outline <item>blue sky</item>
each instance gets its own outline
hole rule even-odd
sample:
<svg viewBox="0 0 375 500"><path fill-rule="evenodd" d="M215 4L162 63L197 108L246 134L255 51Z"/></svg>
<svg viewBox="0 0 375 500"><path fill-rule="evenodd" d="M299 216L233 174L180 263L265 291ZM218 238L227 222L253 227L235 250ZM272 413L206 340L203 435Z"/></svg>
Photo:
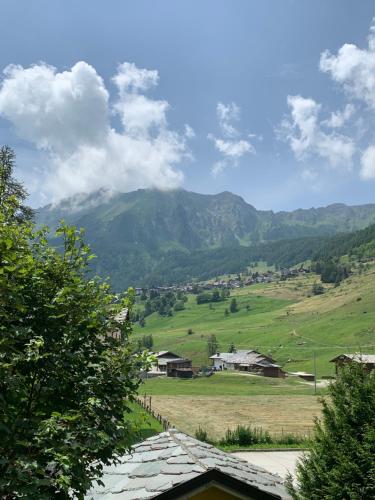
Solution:
<svg viewBox="0 0 375 500"><path fill-rule="evenodd" d="M257 208L279 210L325 205L336 202L355 204L375 202L375 138L374 133L375 81L375 31L371 31L375 10L373 1L313 0L209 0L191 1L57 0L11 1L3 0L0 61L2 80L0 91L0 141L15 147L18 157L17 174L24 180L35 206L83 191L90 192L101 187L126 191L144 187L168 188L181 186L197 192L212 193L229 190L242 196Z"/></svg>

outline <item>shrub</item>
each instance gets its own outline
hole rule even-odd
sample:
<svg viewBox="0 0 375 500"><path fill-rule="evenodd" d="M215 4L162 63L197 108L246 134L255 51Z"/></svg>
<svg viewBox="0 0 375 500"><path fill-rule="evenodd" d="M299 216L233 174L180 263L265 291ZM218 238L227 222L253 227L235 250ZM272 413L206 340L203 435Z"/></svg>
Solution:
<svg viewBox="0 0 375 500"><path fill-rule="evenodd" d="M200 441L209 443L210 441L207 431L200 426L199 426L197 430L195 432L195 438L199 440Z"/></svg>
<svg viewBox="0 0 375 500"><path fill-rule="evenodd" d="M220 442L220 444L225 445L229 444L234 445L247 446L247 445L267 443L272 443L272 439L268 431L264 431L261 427L255 427L238 425L235 430L227 429L225 436Z"/></svg>

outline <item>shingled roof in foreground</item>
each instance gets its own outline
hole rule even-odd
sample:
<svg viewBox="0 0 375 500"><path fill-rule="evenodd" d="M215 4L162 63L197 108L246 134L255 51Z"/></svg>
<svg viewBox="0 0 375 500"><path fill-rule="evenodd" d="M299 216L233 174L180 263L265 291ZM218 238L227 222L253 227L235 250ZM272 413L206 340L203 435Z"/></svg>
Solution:
<svg viewBox="0 0 375 500"><path fill-rule="evenodd" d="M104 475L101 479L105 486L94 485L86 496L86 500L135 500L149 498L169 499L176 498L189 498L189 493L210 484L221 485L229 491L238 492L239 496L233 496L233 498L270 499L290 499L280 477L211 446L174 429L170 429L134 446L131 454L123 456L118 464L105 468Z"/></svg>

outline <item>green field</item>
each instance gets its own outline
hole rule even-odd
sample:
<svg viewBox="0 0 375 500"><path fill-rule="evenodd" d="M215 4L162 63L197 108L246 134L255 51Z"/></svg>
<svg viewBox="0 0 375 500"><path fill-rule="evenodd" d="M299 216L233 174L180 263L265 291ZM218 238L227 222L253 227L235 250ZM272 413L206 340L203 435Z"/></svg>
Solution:
<svg viewBox="0 0 375 500"><path fill-rule="evenodd" d="M150 379L145 381L140 388L140 394L154 395L205 396L237 396L272 395L314 395L314 385L293 377L285 379L269 378L248 374L232 372L219 372L210 377L199 377L195 379L176 379L168 377L159 377ZM326 388L318 388L317 394L321 395L326 393Z"/></svg>
<svg viewBox="0 0 375 500"><path fill-rule="evenodd" d="M147 334L152 334L154 342L154 350L172 350L180 354L192 358L194 366L209 365L207 353L207 338L212 334L216 334L220 351L226 351L232 341L238 349L255 349L272 356L287 371L303 370L313 372L313 356L315 352L318 377L334 374L334 366L328 361L338 353L360 351L370 353L375 353L375 267L371 266L365 273L351 276L338 287L325 285L326 291L324 295L310 297L312 283L317 279L317 275L308 275L277 283L255 285L231 291L231 297L236 297L240 311L225 317L224 310L229 307L229 300L211 305L207 304L197 305L194 295L190 295L185 310L176 313L171 317L162 317L155 313L146 318L146 327L135 326L135 338ZM187 334L189 327L194 331L192 335Z"/></svg>

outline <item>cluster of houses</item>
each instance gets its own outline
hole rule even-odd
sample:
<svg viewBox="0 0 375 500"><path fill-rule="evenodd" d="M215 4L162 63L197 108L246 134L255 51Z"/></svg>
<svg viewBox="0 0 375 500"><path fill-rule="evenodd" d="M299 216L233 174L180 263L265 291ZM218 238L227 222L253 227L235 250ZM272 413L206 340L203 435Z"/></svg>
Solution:
<svg viewBox="0 0 375 500"><path fill-rule="evenodd" d="M218 352L209 358L213 361L213 367L215 371L228 370L232 370L252 373L263 376L268 377L284 378L285 374L280 365L276 364L274 360L269 356L265 355L253 350L240 350L230 353L227 352L223 353Z"/></svg>
<svg viewBox="0 0 375 500"><path fill-rule="evenodd" d="M225 288L234 289L261 283L269 283L281 279L283 280L295 277L302 274L311 273L310 269L302 267L298 269L281 268L276 272L269 270L262 272L255 272L250 274L249 276L223 279L212 282L213 281L208 281L197 283L191 283L184 285L156 286L151 288L149 291L155 291L161 294L171 292L196 293L194 292L208 291L217 288ZM137 287L135 289L136 295L141 295L144 289Z"/></svg>
<svg viewBox="0 0 375 500"><path fill-rule="evenodd" d="M269 356L265 355L253 350L240 350L232 353L217 353L209 358L212 360L212 367L214 371L229 370L247 372L267 377L285 378L285 373L279 365ZM199 371L192 367L192 361L177 354L170 351L161 351L157 353L152 353L155 359L155 361L147 375L152 376L165 375L169 377L182 378L190 378Z"/></svg>
<svg viewBox="0 0 375 500"><path fill-rule="evenodd" d="M312 381L316 378L314 374L302 372L296 372L286 373L279 364L277 364L271 356L260 353L254 350L238 350L234 352L218 352L210 357L213 371L222 371L226 370L246 372L266 377L283 378L287 375L296 376L308 381ZM148 376L155 376L166 375L167 377L182 378L192 378L199 370L193 367L190 359L181 356L171 351L161 351L157 353L150 353L155 357L155 362L148 373ZM369 371L375 370L375 354L342 354L330 360L336 364L336 374L343 365L352 362L356 362L360 363Z"/></svg>

